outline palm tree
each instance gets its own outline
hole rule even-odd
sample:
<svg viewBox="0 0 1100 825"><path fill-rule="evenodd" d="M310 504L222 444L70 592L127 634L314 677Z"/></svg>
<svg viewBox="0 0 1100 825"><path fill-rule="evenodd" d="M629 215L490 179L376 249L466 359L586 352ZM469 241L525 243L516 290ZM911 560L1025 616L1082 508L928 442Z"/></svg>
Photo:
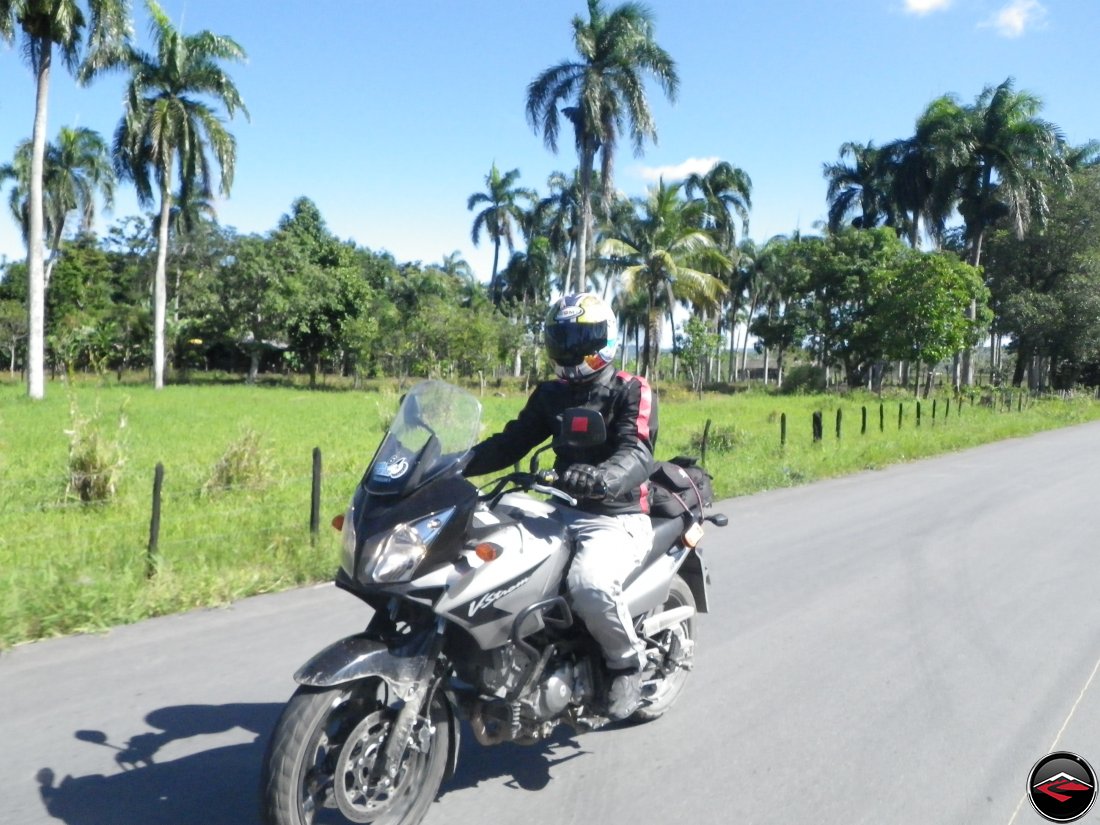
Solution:
<svg viewBox="0 0 1100 825"><path fill-rule="evenodd" d="M82 77L113 57L130 36L130 13L128 0L86 0L87 15L78 0L0 0L0 38L9 43L14 40L17 31L21 33L24 52L35 76L36 96L27 197L28 279L28 352L27 367L28 395L36 400L44 397L44 324L45 302L44 229L44 176L49 86L55 48L66 68ZM86 33L87 45L81 67L81 47Z"/></svg>
<svg viewBox="0 0 1100 825"><path fill-rule="evenodd" d="M915 133L912 137L895 141L882 148L883 162L891 171L888 177L894 186L890 198L899 217L898 223L914 249L919 246L922 221L926 233L938 249L942 247L948 219L954 209L957 191L957 169L964 155L964 144L955 138L956 125L959 121L958 107L948 98L939 98L931 103L917 120Z"/></svg>
<svg viewBox="0 0 1100 825"><path fill-rule="evenodd" d="M656 140L656 129L644 90L643 75L648 73L661 85L670 101L675 101L679 80L673 60L654 40L654 15L644 6L629 1L607 12L599 0L588 0L588 22L576 15L572 20L574 45L580 60L562 62L545 70L527 86L526 116L533 129L541 131L547 147L556 152L560 126L559 109L571 121L579 160L581 217L576 247L577 264L572 285L579 291L587 282L585 268L590 246L593 217L591 203L595 155L600 150L603 203L611 202L614 157L621 132L628 128L636 155L640 155L646 139Z"/></svg>
<svg viewBox="0 0 1100 825"><path fill-rule="evenodd" d="M473 282L475 278L473 270L469 262L464 259L459 250L454 250L452 253L444 255L438 269L450 276L461 280L465 282Z"/></svg>
<svg viewBox="0 0 1100 825"><path fill-rule="evenodd" d="M159 196L157 261L154 279L154 385L158 390L164 386L166 293L166 263L173 196L172 179L178 180L179 195L184 201L213 198L211 154L220 171L219 192L228 195L232 185L236 159L236 142L219 117L218 106L232 119L238 109L247 117L247 110L233 81L221 68L218 61L241 61L247 55L232 38L204 31L189 36L178 32L155 0L147 0L155 53L148 53L130 47L102 69L126 68L130 73L124 114L114 137L115 166L120 178L133 182L141 205L149 206ZM204 96L213 100L213 106L203 100Z"/></svg>
<svg viewBox="0 0 1100 825"><path fill-rule="evenodd" d="M689 302L706 310L716 310L726 291L724 283L702 267L729 267L729 260L717 249L710 233L700 227L702 212L699 201L687 202L680 197L681 184L666 185L662 179L650 192L642 207L642 214L600 245L601 256L620 269L625 293L640 293L646 296L647 322L644 334L641 373L647 378L655 367L663 312L670 312L677 301Z"/></svg>
<svg viewBox="0 0 1100 825"><path fill-rule="evenodd" d="M968 262L976 267L980 264L983 241L989 227L996 221L1007 218L1021 238L1033 219L1043 220L1047 214L1050 185L1064 185L1068 172L1065 156L1066 142L1057 126L1038 117L1043 102L1033 94L1015 90L1012 77L995 87L986 87L971 106L960 108L953 134L966 149L958 170L958 210L964 221ZM973 378L972 354L968 348L963 354L961 381L969 386ZM971 306L971 318L976 310Z"/></svg>
<svg viewBox="0 0 1100 825"><path fill-rule="evenodd" d="M513 169L502 175L494 162L489 173L485 179L487 191L471 194L466 206L470 211L482 204L487 204L475 217L470 236L475 246L479 245L482 229L486 232L494 245L493 267L489 287L489 293L494 303L499 303L497 280L501 242L507 245L509 252L514 251L515 229L523 226L524 211L520 200L534 201L537 197L532 190L516 186L520 173L518 169Z"/></svg>
<svg viewBox="0 0 1100 825"><path fill-rule="evenodd" d="M823 174L827 182L828 225L831 232L838 232L844 225L849 216L855 214L850 225L860 228L871 228L882 224L893 225L893 217L888 194L891 188L884 159L884 153L871 142L864 145L846 141L839 149L840 161L823 164ZM846 163L845 159L851 157L851 163Z"/></svg>
<svg viewBox="0 0 1100 825"><path fill-rule="evenodd" d="M535 234L545 237L549 243L551 252L562 275L558 288L564 292L572 281L571 275L581 211L579 179L575 172L570 178L558 170L548 176L547 183L549 194L535 205L532 221Z"/></svg>
<svg viewBox="0 0 1100 825"><path fill-rule="evenodd" d="M59 133L57 143L47 143L43 167L43 232L49 252L45 262L42 287L47 290L60 250L62 238L70 213L77 212L79 232L88 232L93 228L96 212L96 195L102 197L106 210L113 207L114 177L107 143L96 131L82 127L74 130L64 126ZM24 243L30 247L30 224L29 186L33 144L28 140L18 145L13 163L0 167L0 181L7 178L16 182L9 195L9 206L14 219L20 224Z"/></svg>
<svg viewBox="0 0 1100 825"><path fill-rule="evenodd" d="M733 216L740 218L742 235L747 235L749 230L749 212L751 208L752 182L747 173L724 160L716 163L704 174L693 173L685 181L685 192L688 198L693 198L698 191L705 204L705 225L716 232L721 248L728 250L736 247L737 237Z"/></svg>

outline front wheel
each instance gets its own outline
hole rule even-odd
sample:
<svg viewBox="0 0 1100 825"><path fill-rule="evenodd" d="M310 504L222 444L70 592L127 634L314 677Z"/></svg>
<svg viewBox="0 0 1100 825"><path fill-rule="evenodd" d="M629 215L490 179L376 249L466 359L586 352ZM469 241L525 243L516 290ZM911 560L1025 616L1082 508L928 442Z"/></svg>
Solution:
<svg viewBox="0 0 1100 825"><path fill-rule="evenodd" d="M374 823L378 825L415 825L423 819L440 786L448 764L451 730L446 700L440 691L432 691L429 719L421 718L414 727L408 747L392 784L380 773L381 759L397 711L387 705L386 689L378 680L370 679L326 689L300 687L291 698L278 721L264 758L261 787L263 821L269 825L323 825L327 823Z"/></svg>
<svg viewBox="0 0 1100 825"><path fill-rule="evenodd" d="M644 703L630 718L640 721L647 721L659 718L671 707L683 689L693 664L695 637L695 601L689 585L677 574L672 580L668 597L659 610L661 612L680 607L691 607L694 612L691 616L657 635L656 642L661 660L659 664L648 666L643 674L645 689L643 693Z"/></svg>

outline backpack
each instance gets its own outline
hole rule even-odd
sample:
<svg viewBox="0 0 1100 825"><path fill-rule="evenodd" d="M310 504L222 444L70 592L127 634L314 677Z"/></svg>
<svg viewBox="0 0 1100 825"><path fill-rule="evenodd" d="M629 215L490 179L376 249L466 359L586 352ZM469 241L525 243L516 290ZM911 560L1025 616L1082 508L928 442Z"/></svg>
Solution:
<svg viewBox="0 0 1100 825"><path fill-rule="evenodd" d="M650 477L652 492L650 515L657 518L683 518L686 526L702 523L705 508L711 506L714 501L712 478L694 457L678 456L668 461L657 462L656 468Z"/></svg>

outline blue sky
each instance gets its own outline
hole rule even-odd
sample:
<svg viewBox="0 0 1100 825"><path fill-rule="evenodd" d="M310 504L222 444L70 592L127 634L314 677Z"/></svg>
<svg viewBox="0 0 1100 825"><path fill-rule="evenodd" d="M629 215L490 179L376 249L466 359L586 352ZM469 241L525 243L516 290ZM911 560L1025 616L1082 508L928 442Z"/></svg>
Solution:
<svg viewBox="0 0 1100 825"><path fill-rule="evenodd" d="M206 29L234 37L249 54L248 63L230 68L252 117L229 126L238 139L238 167L232 195L217 205L220 221L243 232L267 232L300 194L315 200L334 234L407 261L435 262L457 249L487 281L493 259L489 242L473 247L466 198L482 188L491 164L521 171L520 183L545 193L548 173L576 166L570 141L552 155L524 119L527 82L546 67L573 56L570 19L587 11L582 0L165 0L164 10L186 33ZM1097 0L650 0L658 41L677 62L681 83L678 101L670 105L655 85L650 92L660 140L637 159L624 143L616 164L616 185L629 196L641 195L660 173L669 181L721 158L746 170L754 182L750 235L759 240L798 228L809 231L826 211L822 170L846 140L884 142L911 134L916 117L931 99L948 92L969 103L986 87L1014 76L1018 88L1034 92L1045 101L1043 116L1059 125L1074 145L1100 136L1100 12ZM49 138L63 125L92 127L110 138L120 117L123 80L111 75L79 90L63 71L55 71L49 111ZM30 135L33 116L33 80L17 47L0 46L0 157L9 159L18 141ZM6 206L0 217L0 257L19 258L25 254ZM138 212L133 194L121 188L113 218ZM136 4L136 30L143 41L147 27L144 5Z"/></svg>

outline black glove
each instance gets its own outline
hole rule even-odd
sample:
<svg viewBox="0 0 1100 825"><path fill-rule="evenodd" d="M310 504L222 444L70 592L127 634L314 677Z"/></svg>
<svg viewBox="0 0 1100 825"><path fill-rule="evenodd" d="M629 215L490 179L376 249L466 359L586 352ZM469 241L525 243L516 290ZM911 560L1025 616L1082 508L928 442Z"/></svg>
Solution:
<svg viewBox="0 0 1100 825"><path fill-rule="evenodd" d="M578 498L602 499L606 495L607 487L600 471L594 466L586 464L573 464L562 474L561 485L563 490Z"/></svg>

